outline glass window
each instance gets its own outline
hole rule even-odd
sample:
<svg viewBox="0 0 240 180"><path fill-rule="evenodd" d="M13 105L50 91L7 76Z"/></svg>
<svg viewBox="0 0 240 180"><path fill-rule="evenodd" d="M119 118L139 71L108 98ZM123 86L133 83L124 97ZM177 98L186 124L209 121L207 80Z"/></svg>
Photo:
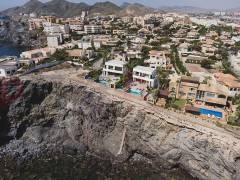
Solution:
<svg viewBox="0 0 240 180"><path fill-rule="evenodd" d="M206 92L206 96L209 97L215 97L215 94L213 93L208 92L207 94Z"/></svg>
<svg viewBox="0 0 240 180"><path fill-rule="evenodd" d="M122 67L115 67L115 70L120 71L122 71Z"/></svg>

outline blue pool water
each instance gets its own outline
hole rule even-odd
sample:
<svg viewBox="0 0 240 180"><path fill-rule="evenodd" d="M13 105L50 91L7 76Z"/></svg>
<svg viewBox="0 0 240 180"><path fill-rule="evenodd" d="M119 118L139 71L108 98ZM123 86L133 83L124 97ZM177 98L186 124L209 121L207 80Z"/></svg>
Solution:
<svg viewBox="0 0 240 180"><path fill-rule="evenodd" d="M99 83L106 86L108 85L108 82L104 80L100 80Z"/></svg>
<svg viewBox="0 0 240 180"><path fill-rule="evenodd" d="M141 96L142 95L142 91L137 89L130 89L129 92L130 93L134 95Z"/></svg>
<svg viewBox="0 0 240 180"><path fill-rule="evenodd" d="M212 116L213 115L218 118L222 118L223 116L222 112L220 112L212 110L201 108L200 109L200 113L204 115L211 115Z"/></svg>

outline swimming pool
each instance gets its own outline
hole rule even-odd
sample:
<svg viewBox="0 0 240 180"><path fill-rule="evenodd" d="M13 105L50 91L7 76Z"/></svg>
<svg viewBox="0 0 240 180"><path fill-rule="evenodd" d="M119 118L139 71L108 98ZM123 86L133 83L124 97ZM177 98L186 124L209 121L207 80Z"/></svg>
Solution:
<svg viewBox="0 0 240 180"><path fill-rule="evenodd" d="M130 93L134 95L141 96L142 95L142 91L138 89L130 89L129 92Z"/></svg>
<svg viewBox="0 0 240 180"><path fill-rule="evenodd" d="M100 80L99 83L105 86L109 85L108 84L108 82L104 80Z"/></svg>
<svg viewBox="0 0 240 180"><path fill-rule="evenodd" d="M214 116L218 118L222 118L223 116L222 112L212 110L201 108L200 109L200 114L207 115L209 115Z"/></svg>

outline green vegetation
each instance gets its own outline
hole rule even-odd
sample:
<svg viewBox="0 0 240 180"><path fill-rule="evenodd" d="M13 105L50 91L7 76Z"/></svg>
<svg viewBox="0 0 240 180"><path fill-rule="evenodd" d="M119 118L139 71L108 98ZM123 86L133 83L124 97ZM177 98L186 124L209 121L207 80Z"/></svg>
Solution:
<svg viewBox="0 0 240 180"><path fill-rule="evenodd" d="M169 100L168 100L165 107L168 108L173 108L179 110L183 109L185 106L187 102L187 100L179 99L171 99Z"/></svg>
<svg viewBox="0 0 240 180"><path fill-rule="evenodd" d="M178 74L179 73L185 74L187 73L187 69L186 68L183 64L183 63L180 59L178 51L176 47L174 46L172 46L171 49L171 62L176 70Z"/></svg>
<svg viewBox="0 0 240 180"><path fill-rule="evenodd" d="M81 40L83 36L83 35L78 34L78 33L74 31L72 32L71 33L71 38L74 40Z"/></svg>
<svg viewBox="0 0 240 180"><path fill-rule="evenodd" d="M229 56L227 48L223 47L219 49L219 53L221 56L222 64L224 69L224 73L231 74L235 75L234 74L231 68L231 63L229 61Z"/></svg>
<svg viewBox="0 0 240 180"><path fill-rule="evenodd" d="M226 32L233 33L234 31L232 27L230 26L218 26L212 25L210 28L211 31L213 31L217 32L219 36L223 33L221 32Z"/></svg>
<svg viewBox="0 0 240 180"><path fill-rule="evenodd" d="M67 61L72 60L68 55L68 53L64 50L56 50L56 52L52 55L50 56L49 60L51 61L55 60L60 61Z"/></svg>
<svg viewBox="0 0 240 180"><path fill-rule="evenodd" d="M160 67L158 67L157 70L158 87L159 90L163 90L167 88L169 84L169 72L165 70Z"/></svg>
<svg viewBox="0 0 240 180"><path fill-rule="evenodd" d="M147 59L149 56L149 51L151 51L151 48L146 46L143 46L142 50L143 58L143 59Z"/></svg>
<svg viewBox="0 0 240 180"><path fill-rule="evenodd" d="M207 34L208 30L205 26L201 26L198 32L201 36L203 36Z"/></svg>
<svg viewBox="0 0 240 180"><path fill-rule="evenodd" d="M101 69L99 70L94 70L90 71L88 75L90 76L88 77L91 77L94 81L98 82L99 80L100 75L102 74L102 70Z"/></svg>
<svg viewBox="0 0 240 180"><path fill-rule="evenodd" d="M235 95L232 100L233 105L235 105L240 104L240 95Z"/></svg>
<svg viewBox="0 0 240 180"><path fill-rule="evenodd" d="M203 60L201 63L201 67L203 67L207 69L211 69L212 66L215 62L214 61L210 59L205 59L207 60Z"/></svg>
<svg viewBox="0 0 240 180"><path fill-rule="evenodd" d="M156 50L161 50L164 48L160 47L164 44L171 42L171 39L168 37L162 37L160 40L151 42L150 45L154 47L151 49Z"/></svg>
<svg viewBox="0 0 240 180"><path fill-rule="evenodd" d="M191 46L189 48L190 51L196 51L200 52L202 49L201 45L202 45L200 41L198 40L194 40L196 41L193 41Z"/></svg>
<svg viewBox="0 0 240 180"><path fill-rule="evenodd" d="M234 115L230 116L228 120L228 124L235 126L240 126L240 95L236 95L232 100L233 105L237 105L236 112L235 111Z"/></svg>
<svg viewBox="0 0 240 180"><path fill-rule="evenodd" d="M132 71L134 67L138 66L139 65L144 65L144 59L130 59L126 65L126 66L128 69L128 70Z"/></svg>
<svg viewBox="0 0 240 180"><path fill-rule="evenodd" d="M174 105L178 108L176 109L181 109L185 107L187 101L182 99L177 99L174 103Z"/></svg>

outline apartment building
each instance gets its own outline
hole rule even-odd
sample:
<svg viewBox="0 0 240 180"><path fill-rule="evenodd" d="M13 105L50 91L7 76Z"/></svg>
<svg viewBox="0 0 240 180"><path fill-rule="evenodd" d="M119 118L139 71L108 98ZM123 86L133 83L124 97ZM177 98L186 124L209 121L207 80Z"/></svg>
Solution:
<svg viewBox="0 0 240 180"><path fill-rule="evenodd" d="M170 64L170 60L169 59L168 60L164 51L155 51L153 50L149 52L149 57L151 57L147 60L145 60L145 63L149 65L149 67L154 68L152 69L157 69L157 67L161 67L165 69L166 69L168 64Z"/></svg>
<svg viewBox="0 0 240 180"><path fill-rule="evenodd" d="M84 23L79 20L73 20L69 21L69 26L72 31L80 31L84 30Z"/></svg>
<svg viewBox="0 0 240 180"><path fill-rule="evenodd" d="M61 34L54 34L47 36L47 43L48 47L53 48L57 47L61 44L63 43L63 35Z"/></svg>
<svg viewBox="0 0 240 180"><path fill-rule="evenodd" d="M30 31L38 29L43 28L43 23L47 20L40 18L32 18L28 20L29 28Z"/></svg>
<svg viewBox="0 0 240 180"><path fill-rule="evenodd" d="M225 107L227 103L228 95L228 89L225 87L221 85L213 83L210 83L206 84L200 84L197 91L196 100L199 101L203 102L208 105L212 105L216 106Z"/></svg>
<svg viewBox="0 0 240 180"><path fill-rule="evenodd" d="M102 26L100 25L85 25L84 28L84 32L87 34L97 34L102 32Z"/></svg>
<svg viewBox="0 0 240 180"><path fill-rule="evenodd" d="M199 79L194 77L184 76L183 75L180 79L179 84L178 84L176 92L177 92L176 97L180 99L187 99L192 100L196 98L198 88L200 83L199 84Z"/></svg>
<svg viewBox="0 0 240 180"><path fill-rule="evenodd" d="M44 27L44 32L46 32L48 34L57 34L55 33L69 34L70 32L70 26L67 24L63 25L55 24L46 24Z"/></svg>
<svg viewBox="0 0 240 180"><path fill-rule="evenodd" d="M137 67L133 68L133 81L135 82L139 82L145 84L146 84L150 87L155 87L156 85L156 70L149 67L141 66L135 66Z"/></svg>

